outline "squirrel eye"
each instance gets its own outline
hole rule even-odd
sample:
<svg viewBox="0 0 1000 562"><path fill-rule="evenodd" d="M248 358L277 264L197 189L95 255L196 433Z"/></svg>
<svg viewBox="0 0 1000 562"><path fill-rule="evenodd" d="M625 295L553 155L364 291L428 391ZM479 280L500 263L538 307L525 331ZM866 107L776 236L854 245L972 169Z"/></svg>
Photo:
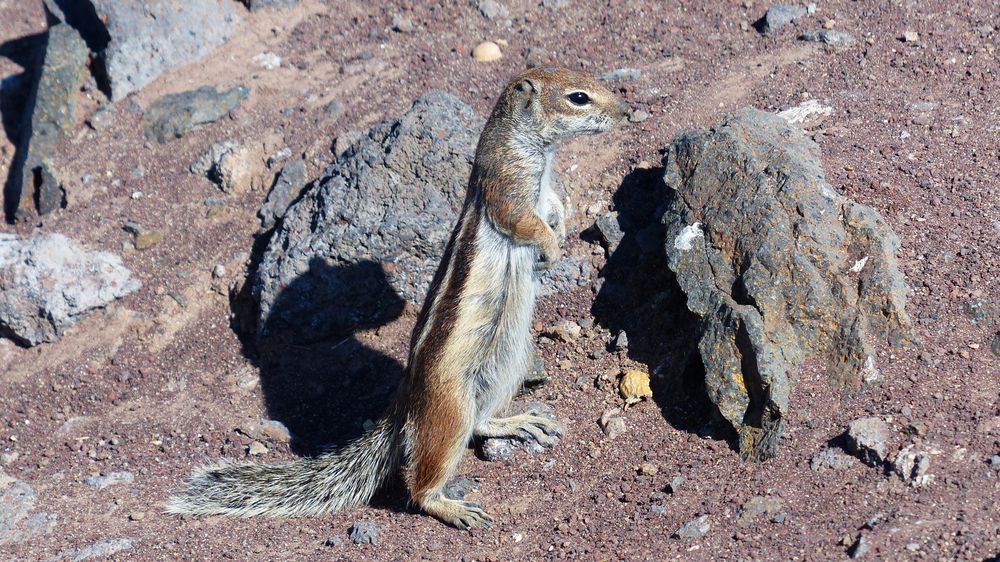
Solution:
<svg viewBox="0 0 1000 562"><path fill-rule="evenodd" d="M568 94L567 98L575 105L582 106L587 104L592 100L587 94L583 92L578 91Z"/></svg>

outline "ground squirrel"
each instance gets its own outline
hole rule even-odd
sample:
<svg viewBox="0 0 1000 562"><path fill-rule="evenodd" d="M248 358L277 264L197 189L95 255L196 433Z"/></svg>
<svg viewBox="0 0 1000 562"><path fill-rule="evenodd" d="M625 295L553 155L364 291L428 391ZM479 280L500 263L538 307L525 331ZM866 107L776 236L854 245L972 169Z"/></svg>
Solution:
<svg viewBox="0 0 1000 562"><path fill-rule="evenodd" d="M551 185L555 143L567 137L600 133L623 121L628 107L604 86L586 74L562 69L537 68L524 71L506 86L481 134L464 205L413 330L406 378L384 416L367 433L345 447L290 464L222 464L199 469L191 478L185 495L173 498L166 507L169 513L289 516L317 515L365 503L400 466L411 500L427 513L461 529L488 526L493 519L475 503L446 498L444 490L473 436L530 438L548 446L562 430L557 422L532 413L496 418L514 397L528 368L532 346L530 331L536 292L536 270L551 267L560 256L560 238L565 236L564 207Z"/></svg>

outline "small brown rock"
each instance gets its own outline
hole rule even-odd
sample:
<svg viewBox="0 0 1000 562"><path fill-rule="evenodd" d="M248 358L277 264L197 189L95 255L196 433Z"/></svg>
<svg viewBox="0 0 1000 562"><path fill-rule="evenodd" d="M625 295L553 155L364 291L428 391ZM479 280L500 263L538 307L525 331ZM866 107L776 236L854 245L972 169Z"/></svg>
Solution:
<svg viewBox="0 0 1000 562"><path fill-rule="evenodd" d="M582 332L582 328L575 322L564 320L553 325L545 330L546 334L552 336L557 340L569 343L579 338Z"/></svg>
<svg viewBox="0 0 1000 562"><path fill-rule="evenodd" d="M156 230L145 230L134 234L134 245L136 249L142 251L153 247L162 242L164 235L162 231Z"/></svg>

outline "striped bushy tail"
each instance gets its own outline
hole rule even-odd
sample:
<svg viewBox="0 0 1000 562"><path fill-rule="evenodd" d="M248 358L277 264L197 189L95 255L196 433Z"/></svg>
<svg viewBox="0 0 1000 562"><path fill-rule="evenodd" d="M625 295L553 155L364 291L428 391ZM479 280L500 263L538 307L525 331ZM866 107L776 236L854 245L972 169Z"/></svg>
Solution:
<svg viewBox="0 0 1000 562"><path fill-rule="evenodd" d="M324 453L316 457L285 464L240 464L226 463L205 467L195 472L189 480L189 487L183 495L172 498L166 506L166 513L200 515L225 515L247 517L260 515L293 517L324 514L366 503L398 466L399 456L397 442L400 430L398 419L391 411L374 427L355 441L340 449Z"/></svg>

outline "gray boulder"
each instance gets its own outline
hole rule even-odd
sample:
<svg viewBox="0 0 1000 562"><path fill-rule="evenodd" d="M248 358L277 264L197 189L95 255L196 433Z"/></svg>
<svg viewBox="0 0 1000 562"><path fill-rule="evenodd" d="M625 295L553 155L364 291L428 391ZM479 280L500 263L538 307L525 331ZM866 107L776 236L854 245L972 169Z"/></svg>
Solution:
<svg viewBox="0 0 1000 562"><path fill-rule="evenodd" d="M198 60L216 47L226 42L234 33L241 21L234 2L227 0L132 0L125 2L118 0L90 0L101 20L105 23L110 40L103 53L112 99L116 101L144 87L161 74L173 68Z"/></svg>
<svg viewBox="0 0 1000 562"><path fill-rule="evenodd" d="M89 311L101 307L138 289L140 284L123 265L119 257L107 252L87 251L76 242L62 235L54 234L28 239L20 239L10 234L0 234L0 334L11 337L21 344L32 346L42 342L54 341Z"/></svg>
<svg viewBox="0 0 1000 562"><path fill-rule="evenodd" d="M743 458L761 460L775 455L783 419L788 414L789 376L806 357L817 356L827 365L832 379L852 388L878 380L874 343L881 339L900 346L914 341L912 326L904 308L907 290L897 264L899 240L878 212L838 195L825 180L816 145L799 130L773 114L745 108L730 115L712 129L681 133L669 147L663 159L667 198L663 218L667 262L686 298L687 307L701 320L696 335L709 396L739 435L739 448Z"/></svg>
<svg viewBox="0 0 1000 562"><path fill-rule="evenodd" d="M464 201L478 136L485 122L473 109L448 93L432 92L420 97L400 119L377 124L339 156L317 184L289 207L264 253L255 279L254 292L259 304L258 336L272 336L282 331L298 341L315 341L348 332L359 326L384 321L389 314L398 314L402 300L416 306L422 302ZM576 286L589 276L589 266L582 260L567 259L541 280L544 291L563 291Z"/></svg>

